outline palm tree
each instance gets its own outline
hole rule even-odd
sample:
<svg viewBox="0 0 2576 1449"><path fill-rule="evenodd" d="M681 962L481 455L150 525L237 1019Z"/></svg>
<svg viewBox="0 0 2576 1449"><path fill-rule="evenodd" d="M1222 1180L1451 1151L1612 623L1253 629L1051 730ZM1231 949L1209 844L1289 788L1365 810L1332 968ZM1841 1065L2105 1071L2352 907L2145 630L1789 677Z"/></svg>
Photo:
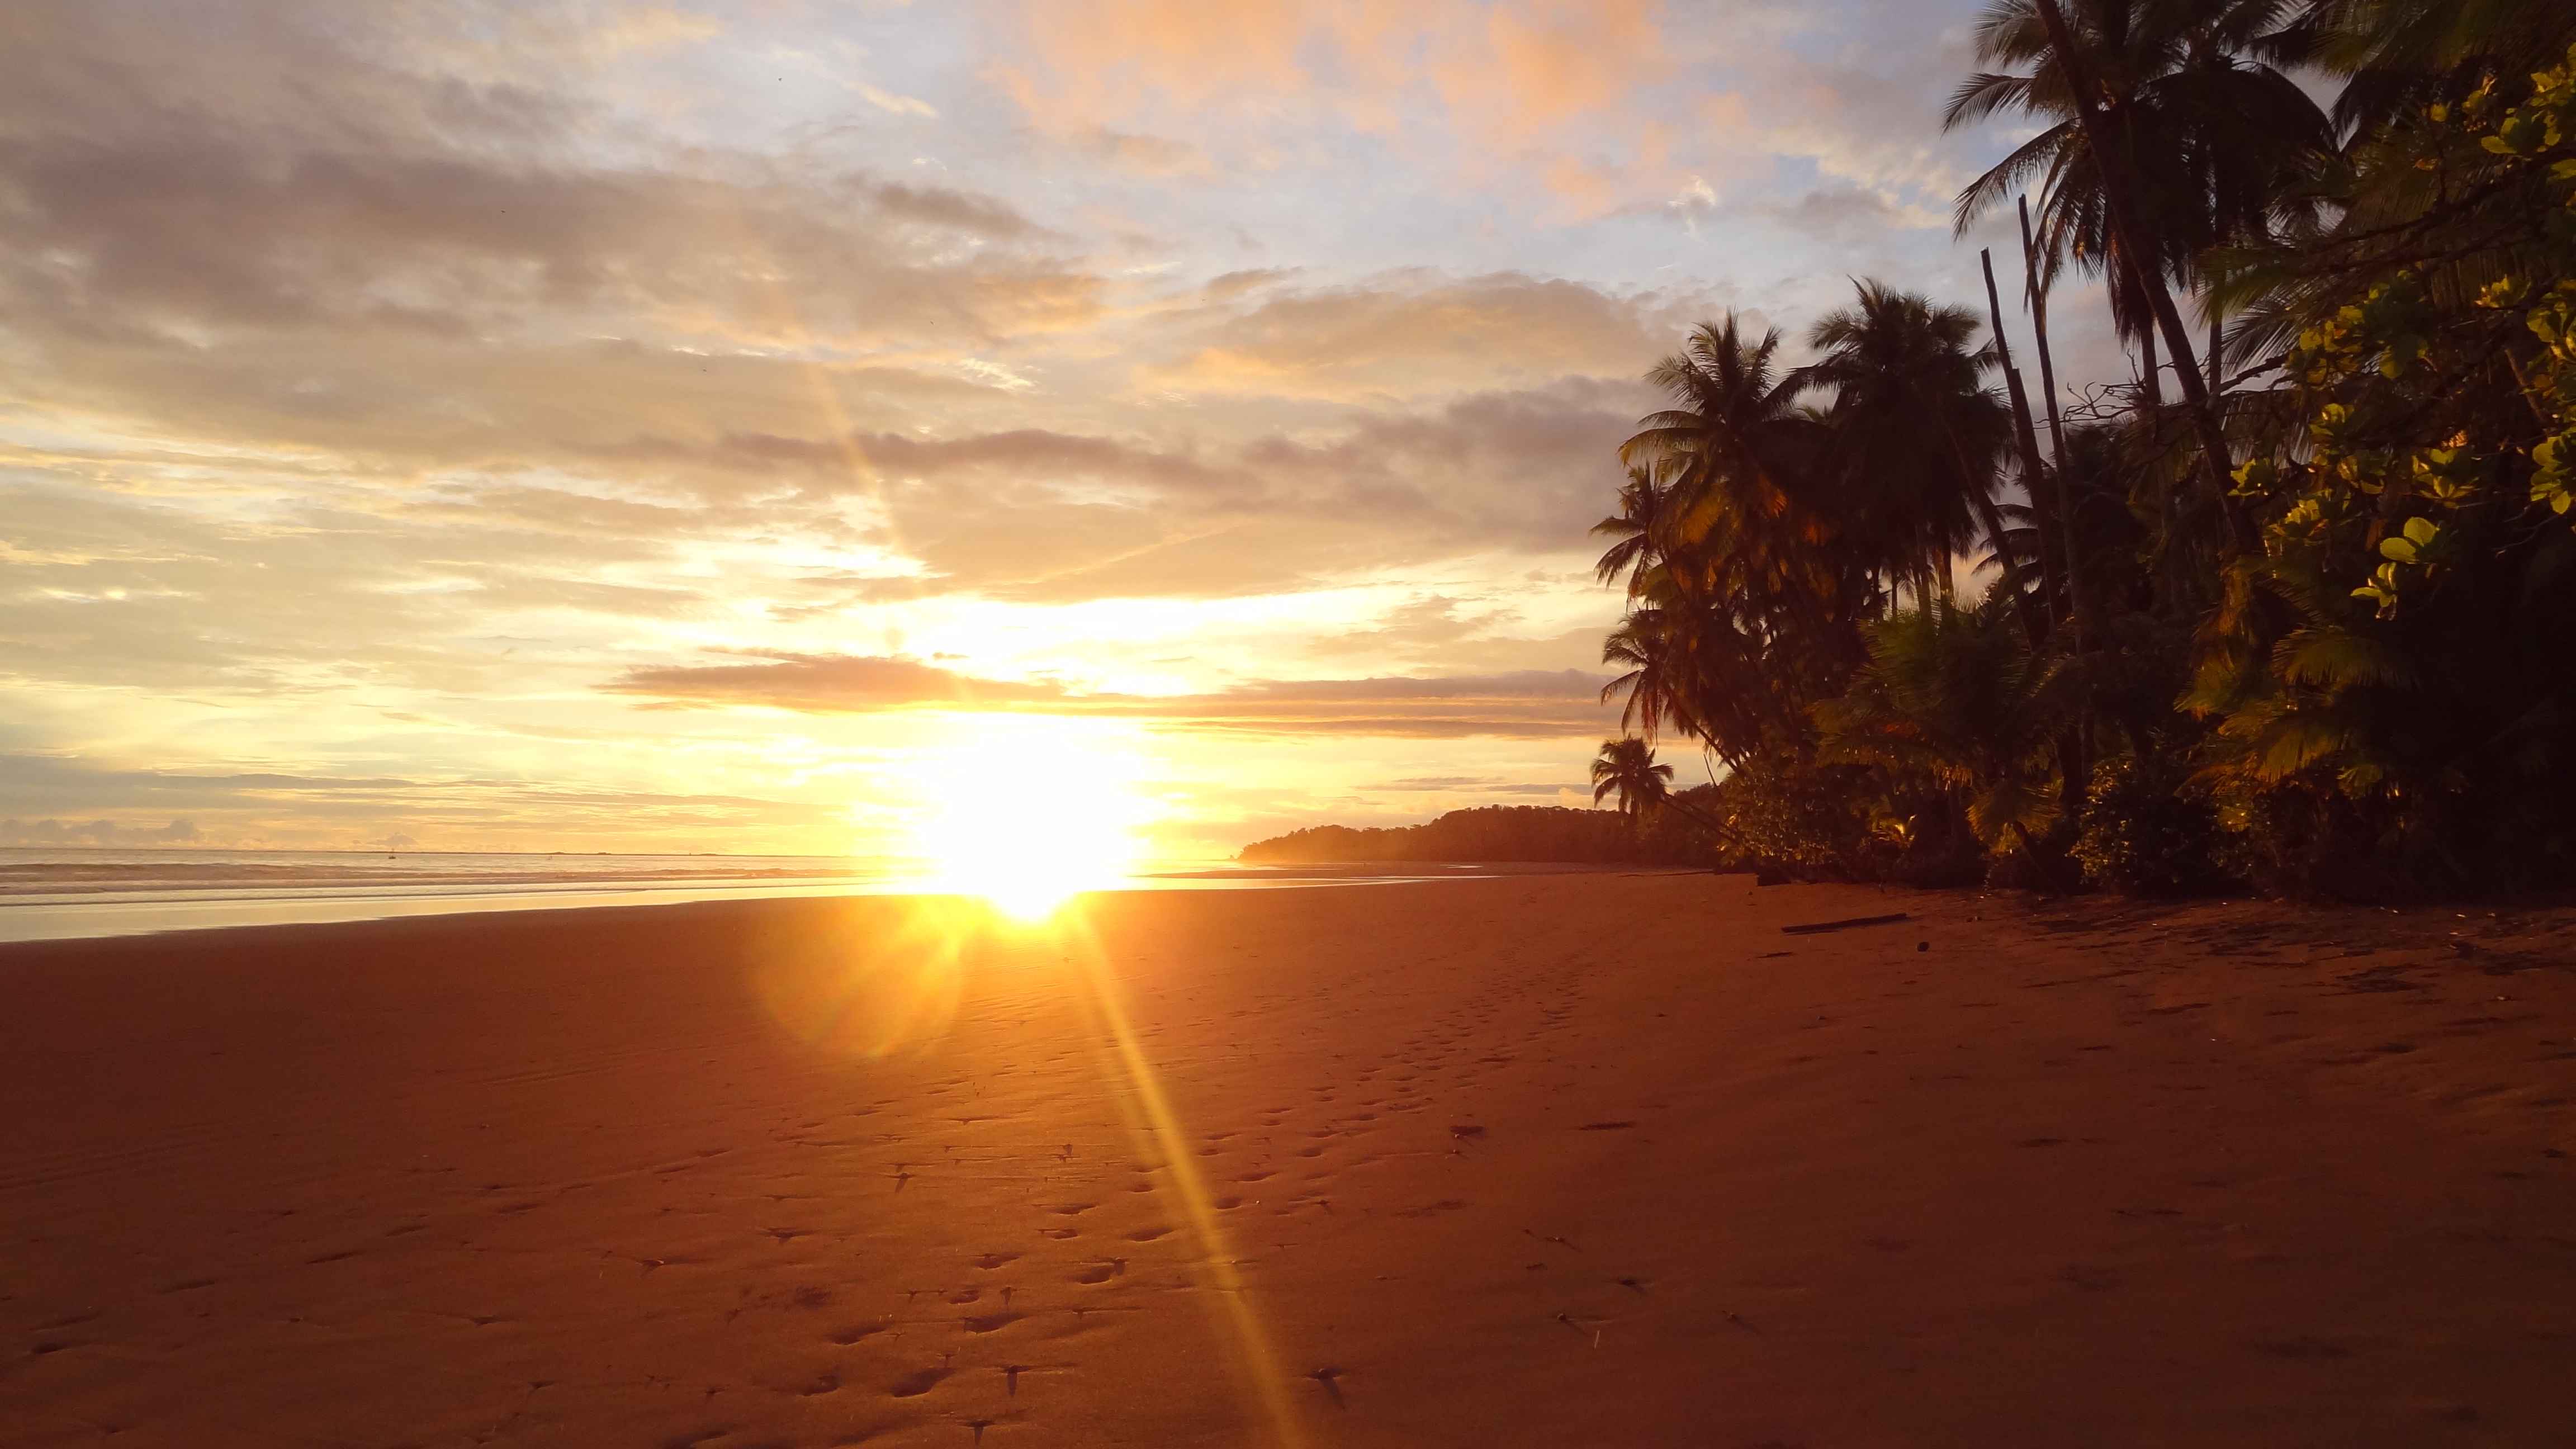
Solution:
<svg viewBox="0 0 2576 1449"><path fill-rule="evenodd" d="M2247 528L2229 494L2229 449L2214 401L2218 318L2212 316L2211 378L2203 378L2171 289L2195 284L2201 252L2269 235L2275 222L2308 215L2290 181L2334 152L2333 123L2274 61L2305 43L2283 29L2293 8L2282 0L1995 0L1978 22L1980 59L2026 70L1973 74L1954 94L1944 120L1953 129L2010 110L2041 120L2047 127L1962 191L1955 213L1961 231L2035 175L2043 179L2040 238L2045 281L2067 264L2107 273L2116 326L2143 349L2147 400L2161 400L2154 340L2162 335L2201 445L2204 480L2236 545L2247 542Z"/></svg>
<svg viewBox="0 0 2576 1449"><path fill-rule="evenodd" d="M1952 129L2010 110L2052 123L1960 192L1954 213L1961 232L2036 176L2043 184L2038 237L2044 287L2070 266L2108 276L2116 329L2146 351L2148 394L2158 396L2152 286L2197 285L2196 257L2212 246L2240 244L2270 235L2278 223L2313 219L2293 181L2334 148L2334 126L2303 88L2271 60L2306 44L2277 38L2288 7L2279 0L2211 0L2183 6L2160 0L2078 0L2073 28L2103 92L2096 119L2117 141L2125 167L2106 168L2089 147L2065 66L2057 63L2046 21L2034 0L2005 0L1988 8L1979 25L1980 57L2031 72L1980 73L1961 83L1944 116ZM2141 250L2133 257L2124 247L2109 205L2112 170L2125 169L2135 181ZM2175 366L2189 366L2189 353L2177 352Z"/></svg>
<svg viewBox="0 0 2576 1449"><path fill-rule="evenodd" d="M1807 703L1835 689L1861 656L1856 622L1872 605L1876 592L1851 547L1851 521L1824 508L1811 478L1821 427L1795 400L1800 386L1775 364L1781 338L1775 330L1749 341L1733 318L1702 326L1648 375L1677 405L1646 417L1620 453L1631 472L1619 513L1595 529L1615 541L1599 566L1605 581L1627 573L1630 614L1605 644L1604 661L1623 668L1602 697L1624 698L1623 727L1650 741L1665 728L1694 735L1732 764L1767 742L1803 735Z"/></svg>
<svg viewBox="0 0 2576 1449"><path fill-rule="evenodd" d="M1748 342L1733 316L1695 329L1682 350L1663 359L1647 375L1677 406L1642 418L1639 431L1619 449L1622 463L1669 479L1667 552L1693 551L1731 563L1761 581L1775 582L1796 571L1799 548L1825 542L1830 530L1797 505L1792 493L1812 441L1812 424L1795 404L1800 387L1775 364L1780 338L1775 328ZM1696 548L1715 530L1728 534L1728 545L1720 556ZM1693 581L1685 577L1675 586L1692 593Z"/></svg>
<svg viewBox="0 0 2576 1449"><path fill-rule="evenodd" d="M2055 744L2072 704L2072 677L2058 659L2040 652L2002 622L1997 598L1969 608L1939 598L1870 627L1869 660L1847 695L1816 707L1823 738L1819 758L1832 762L1878 765L1896 777L1923 780L1959 799L1971 830L1991 849L2014 842L2046 878L2057 873L2040 855L2035 833L2057 812L2059 801L2050 786Z"/></svg>
<svg viewBox="0 0 2576 1449"><path fill-rule="evenodd" d="M1674 773L1670 765L1655 763L1653 746L1633 736L1604 741L1591 766L1595 805L1614 793L1619 796L1621 810L1633 824L1646 812L1664 803L1670 795L1670 782Z"/></svg>
<svg viewBox="0 0 2576 1449"><path fill-rule="evenodd" d="M1833 399L1825 412L1827 473L1846 497L1846 510L1876 520L1876 542L1893 559L1918 560L1925 571L1947 581L1952 557L1966 551L1979 525L2007 571L2004 582L2034 643L2040 635L2035 601L2023 590L2005 522L1994 500L1999 460L2010 442L2012 422L2008 408L1984 387L1983 374L1995 365L1991 352L1970 350L1982 326L1974 312L1866 280L1856 283L1856 305L1825 316L1809 334L1821 358L1793 375L1802 385L1830 390Z"/></svg>
<svg viewBox="0 0 2576 1449"><path fill-rule="evenodd" d="M2561 62L2576 39L2576 11L2561 0L2452 0L2434 5L2417 0L2310 0L2291 37L2309 42L2307 54L2346 82L2333 110L2338 124L2361 133L2377 131L2446 94L2463 94L2491 74L2509 88L2534 72Z"/></svg>
<svg viewBox="0 0 2576 1449"><path fill-rule="evenodd" d="M1589 530L1595 536L1613 540L1596 564L1596 578L1605 585L1627 577L1631 595L1659 562L1672 525L1671 491L1657 486L1649 469L1632 466L1619 495L1619 511L1602 519Z"/></svg>
<svg viewBox="0 0 2576 1449"><path fill-rule="evenodd" d="M1601 700L1622 699L1621 728L1635 732L1649 743L1668 727L1691 733L1701 733L1693 701L1696 692L1687 687L1682 649L1669 611L1651 605L1630 610L1603 642L1602 663L1618 666L1623 670L1602 687Z"/></svg>
<svg viewBox="0 0 2576 1449"><path fill-rule="evenodd" d="M1788 504L1781 476L1790 469L1791 436L1797 431L1796 388L1776 365L1781 335L1772 328L1756 341L1744 339L1737 319L1729 314L1722 323L1703 324L1690 335L1683 349L1661 360L1646 377L1668 394L1677 406L1641 419L1640 431L1620 447L1621 462L1630 468L1675 463L1682 469L1677 483L1691 496L1721 488L1752 505L1752 512L1777 516Z"/></svg>

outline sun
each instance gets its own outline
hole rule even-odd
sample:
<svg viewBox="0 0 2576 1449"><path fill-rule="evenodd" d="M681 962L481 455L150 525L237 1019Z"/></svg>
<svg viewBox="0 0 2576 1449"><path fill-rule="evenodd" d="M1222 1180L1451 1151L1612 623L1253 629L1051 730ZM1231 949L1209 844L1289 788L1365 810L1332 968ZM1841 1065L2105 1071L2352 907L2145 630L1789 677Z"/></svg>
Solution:
<svg viewBox="0 0 2576 1449"><path fill-rule="evenodd" d="M1082 722L1037 718L964 717L953 741L920 756L910 772L921 803L913 823L913 844L934 889L982 897L1013 918L1042 920L1079 892L1115 886L1131 876L1140 858L1139 828L1151 815L1150 801L1135 787L1141 764L1126 741L1101 733Z"/></svg>

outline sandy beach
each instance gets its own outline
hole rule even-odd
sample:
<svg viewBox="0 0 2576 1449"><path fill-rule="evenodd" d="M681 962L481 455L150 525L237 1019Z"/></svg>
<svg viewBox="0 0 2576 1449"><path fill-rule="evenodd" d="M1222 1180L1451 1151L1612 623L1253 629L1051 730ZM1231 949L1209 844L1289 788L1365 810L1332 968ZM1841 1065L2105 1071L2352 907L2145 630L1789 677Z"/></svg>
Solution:
<svg viewBox="0 0 2576 1449"><path fill-rule="evenodd" d="M2305 911L2269 904L2059 904L1675 875L1569 875L1425 885L1093 897L1056 929L1008 929L951 902L794 900L436 919L18 947L0 951L0 1440L12 1445L1253 1445L2041 1445L2566 1443L2576 1293L2576 912ZM1900 911L1909 921L1801 937L1782 925Z"/></svg>

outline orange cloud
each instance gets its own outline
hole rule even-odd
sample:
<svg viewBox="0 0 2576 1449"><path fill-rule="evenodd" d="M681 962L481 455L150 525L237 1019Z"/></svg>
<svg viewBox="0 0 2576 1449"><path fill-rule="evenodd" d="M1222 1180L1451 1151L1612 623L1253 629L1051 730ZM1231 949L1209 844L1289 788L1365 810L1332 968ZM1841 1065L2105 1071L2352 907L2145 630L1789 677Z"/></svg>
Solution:
<svg viewBox="0 0 2576 1449"><path fill-rule="evenodd" d="M1657 0L1544 0L1516 7L1491 10L1481 45L1466 45L1433 69L1440 91L1454 109L1473 115L1489 134L1519 138L1556 128L1581 116L1615 110L1624 99L1660 77L1666 66Z"/></svg>
<svg viewBox="0 0 2576 1449"><path fill-rule="evenodd" d="M1192 0L1110 0L1080 7L1035 2L1017 12L1029 63L998 65L989 73L1045 133L1099 152L1113 135L1132 150L1132 125L1203 128L1213 114L1262 125L1284 108L1317 110L1361 130L1411 139L1425 110L1446 120L1433 131L1466 144L1464 177L1480 181L1516 174L1533 153L1580 216L1602 215L1623 199L1671 189L1656 120L1632 110L1641 91L1672 72L1661 0L1429 0L1407 5L1330 0L1252 0L1219 8ZM1603 153L1574 163L1574 148ZM1159 161L1151 149L1131 159Z"/></svg>

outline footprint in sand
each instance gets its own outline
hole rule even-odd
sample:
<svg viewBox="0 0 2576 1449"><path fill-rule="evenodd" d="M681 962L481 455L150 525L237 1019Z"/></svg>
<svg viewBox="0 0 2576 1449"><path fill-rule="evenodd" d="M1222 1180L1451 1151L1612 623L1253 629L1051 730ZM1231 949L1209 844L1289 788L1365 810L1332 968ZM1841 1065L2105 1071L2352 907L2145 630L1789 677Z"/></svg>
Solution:
<svg viewBox="0 0 2576 1449"><path fill-rule="evenodd" d="M1040 1235L1060 1241L1074 1238L1080 1235L1078 1230L1070 1227L1039 1229Z"/></svg>
<svg viewBox="0 0 2576 1449"><path fill-rule="evenodd" d="M1059 1205L1054 1207L1049 1210L1057 1215L1068 1216L1075 1216L1090 1210L1097 1205L1088 1202Z"/></svg>
<svg viewBox="0 0 2576 1449"><path fill-rule="evenodd" d="M948 1376L950 1371L945 1368L933 1368L920 1371L908 1376L891 1386L888 1391L889 1395L896 1398L911 1398L927 1394Z"/></svg>
<svg viewBox="0 0 2576 1449"><path fill-rule="evenodd" d="M1174 1230L1168 1226L1153 1226L1130 1232L1126 1236L1130 1241L1147 1242L1155 1241L1170 1234Z"/></svg>
<svg viewBox="0 0 2576 1449"><path fill-rule="evenodd" d="M1015 1252L990 1252L977 1256L973 1261L978 1268L989 1271L998 1269L1019 1259L1022 1255Z"/></svg>

